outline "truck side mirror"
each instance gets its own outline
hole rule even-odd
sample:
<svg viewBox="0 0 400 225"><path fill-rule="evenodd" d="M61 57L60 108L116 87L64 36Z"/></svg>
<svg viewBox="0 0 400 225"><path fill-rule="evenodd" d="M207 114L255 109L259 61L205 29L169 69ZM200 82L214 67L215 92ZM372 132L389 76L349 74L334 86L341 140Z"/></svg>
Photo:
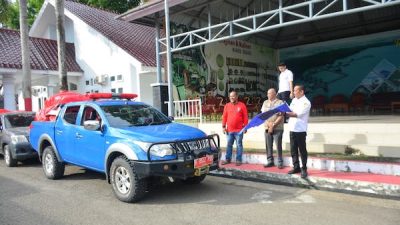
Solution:
<svg viewBox="0 0 400 225"><path fill-rule="evenodd" d="M88 121L84 121L84 127L85 129L94 131L99 130L100 126L100 121L94 120L86 120Z"/></svg>
<svg viewBox="0 0 400 225"><path fill-rule="evenodd" d="M101 132L104 133L106 132L107 128L108 127L104 124L101 124L100 129Z"/></svg>

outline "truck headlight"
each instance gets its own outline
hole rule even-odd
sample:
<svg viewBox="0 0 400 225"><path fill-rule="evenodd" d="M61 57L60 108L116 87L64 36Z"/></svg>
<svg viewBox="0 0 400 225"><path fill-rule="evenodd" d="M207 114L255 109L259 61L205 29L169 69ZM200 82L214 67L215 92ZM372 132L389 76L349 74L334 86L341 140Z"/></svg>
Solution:
<svg viewBox="0 0 400 225"><path fill-rule="evenodd" d="M12 143L28 142L27 138L23 135L12 135L11 138Z"/></svg>
<svg viewBox="0 0 400 225"><path fill-rule="evenodd" d="M173 153L173 149L170 144L156 144L158 145L153 145L150 150L150 154L161 157L163 157L167 155L172 155ZM149 147L154 143L150 143L138 141L134 141L134 143L138 145L143 151L147 152L149 149Z"/></svg>

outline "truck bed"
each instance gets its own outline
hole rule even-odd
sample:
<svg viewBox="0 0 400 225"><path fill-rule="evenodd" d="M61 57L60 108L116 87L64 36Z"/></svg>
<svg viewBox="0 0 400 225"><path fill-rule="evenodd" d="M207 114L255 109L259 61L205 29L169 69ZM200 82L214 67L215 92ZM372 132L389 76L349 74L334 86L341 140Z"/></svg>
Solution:
<svg viewBox="0 0 400 225"><path fill-rule="evenodd" d="M35 151L39 152L39 147L40 139L43 135L47 135L52 139L50 140L54 140L55 121L33 121L31 125L29 140L32 146Z"/></svg>

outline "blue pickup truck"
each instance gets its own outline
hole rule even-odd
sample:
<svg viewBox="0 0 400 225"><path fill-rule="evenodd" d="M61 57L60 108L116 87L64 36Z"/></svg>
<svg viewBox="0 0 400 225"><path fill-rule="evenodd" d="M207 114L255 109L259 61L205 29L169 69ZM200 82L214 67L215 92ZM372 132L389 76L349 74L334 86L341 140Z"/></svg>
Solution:
<svg viewBox="0 0 400 225"><path fill-rule="evenodd" d="M55 121L35 121L31 124L30 135L30 143L37 152L42 162L45 176L50 179L58 179L63 176L66 163L105 173L107 181L112 184L113 192L119 200L126 202L136 202L144 196L153 178L167 178L171 181L180 180L185 183L200 183L209 171L217 169L219 164L219 137L215 135L208 135L196 128L174 122L168 117L149 105L139 102L120 99L104 99L98 100L67 103L61 107Z"/></svg>

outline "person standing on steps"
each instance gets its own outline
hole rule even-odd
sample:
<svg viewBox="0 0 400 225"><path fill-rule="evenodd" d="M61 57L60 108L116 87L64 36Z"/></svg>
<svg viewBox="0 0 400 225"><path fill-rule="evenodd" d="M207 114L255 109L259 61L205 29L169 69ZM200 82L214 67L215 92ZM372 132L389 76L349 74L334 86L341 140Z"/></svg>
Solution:
<svg viewBox="0 0 400 225"><path fill-rule="evenodd" d="M306 141L307 129L309 117L311 106L310 102L305 95L304 85L296 85L294 88L294 95L295 97L292 101L290 105L291 112L285 113L289 118L288 126L290 131L290 150L292 158L293 164L293 169L288 172L288 174L301 173L301 177L305 179L308 175L307 170L307 161L308 155L306 147ZM299 154L300 153L302 163L302 167L300 169Z"/></svg>
<svg viewBox="0 0 400 225"><path fill-rule="evenodd" d="M274 162L273 149L273 144L275 140L278 153L278 168L283 169L282 145L283 125L283 113L276 113L265 121L264 125L265 127L265 138L267 158L267 164L264 165L264 167L271 167L275 166ZM267 111L280 105L283 104L283 100L277 99L277 94L275 88L270 88L267 93L268 99L264 101L261 110L262 113Z"/></svg>
<svg viewBox="0 0 400 225"><path fill-rule="evenodd" d="M294 97L293 90L293 73L288 68L287 70L286 63L282 62L278 64L278 70L280 71L279 78L279 82L278 93L277 98L289 104L289 100L293 98ZM284 119L284 123L287 123L287 116L285 116Z"/></svg>
<svg viewBox="0 0 400 225"><path fill-rule="evenodd" d="M224 165L231 163L232 152L233 144L236 140L236 166L240 166L242 163L242 159L243 147L242 143L243 135L247 131L241 132L241 130L248 124L248 114L246 106L244 103L238 101L238 95L236 91L232 91L229 95L230 102L225 105L223 113L222 126L223 131L227 136L226 160L221 163Z"/></svg>

